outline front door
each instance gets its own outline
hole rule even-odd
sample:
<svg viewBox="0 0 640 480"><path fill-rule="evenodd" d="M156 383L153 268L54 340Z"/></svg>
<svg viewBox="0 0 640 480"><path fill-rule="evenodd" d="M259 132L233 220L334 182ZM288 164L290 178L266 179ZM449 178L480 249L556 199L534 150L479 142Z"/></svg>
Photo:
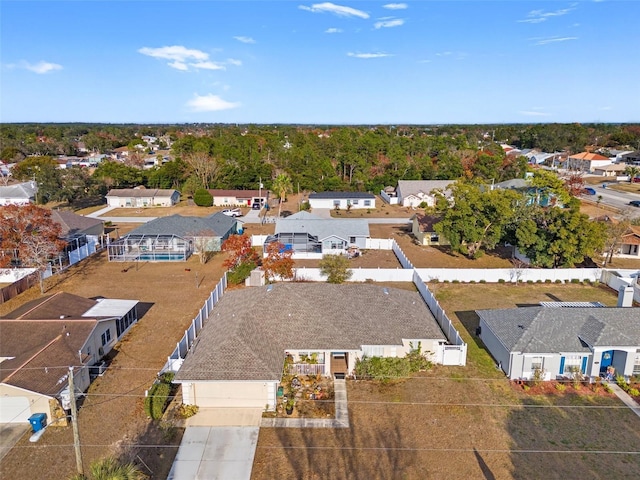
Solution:
<svg viewBox="0 0 640 480"><path fill-rule="evenodd" d="M614 350L609 350L611 351L603 351L602 356L600 364L600 371L601 373L606 372L607 367L611 366L612 365Z"/></svg>
<svg viewBox="0 0 640 480"><path fill-rule="evenodd" d="M345 378L348 372L347 352L332 352L331 357L331 373L334 378Z"/></svg>

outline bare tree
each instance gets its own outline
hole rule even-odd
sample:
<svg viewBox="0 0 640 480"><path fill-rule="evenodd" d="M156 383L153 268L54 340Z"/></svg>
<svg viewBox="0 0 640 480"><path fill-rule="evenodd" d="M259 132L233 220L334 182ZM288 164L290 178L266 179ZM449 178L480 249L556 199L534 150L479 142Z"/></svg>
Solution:
<svg viewBox="0 0 640 480"><path fill-rule="evenodd" d="M185 155L183 158L184 162L188 165L193 174L198 178L204 188L209 188L211 182L215 177L219 170L220 166L220 162L216 158L212 157L206 152L194 152Z"/></svg>

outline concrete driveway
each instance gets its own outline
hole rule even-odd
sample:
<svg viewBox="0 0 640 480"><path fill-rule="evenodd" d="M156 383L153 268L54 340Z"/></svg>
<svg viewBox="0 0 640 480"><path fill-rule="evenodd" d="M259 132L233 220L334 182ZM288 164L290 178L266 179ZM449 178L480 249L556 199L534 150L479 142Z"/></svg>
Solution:
<svg viewBox="0 0 640 480"><path fill-rule="evenodd" d="M253 462L258 439L259 427L239 426L214 427L196 426L186 428L182 441L167 480L250 480Z"/></svg>
<svg viewBox="0 0 640 480"><path fill-rule="evenodd" d="M29 424L17 423L4 423L0 425L0 460L7 454L27 431L31 431L31 428Z"/></svg>

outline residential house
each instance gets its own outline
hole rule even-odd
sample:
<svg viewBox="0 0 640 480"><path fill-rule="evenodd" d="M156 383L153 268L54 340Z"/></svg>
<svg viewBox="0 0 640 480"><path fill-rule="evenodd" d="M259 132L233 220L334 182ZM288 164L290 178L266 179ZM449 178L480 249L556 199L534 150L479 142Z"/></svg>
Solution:
<svg viewBox="0 0 640 480"><path fill-rule="evenodd" d="M427 215L418 213L411 216L411 233L421 245L433 246L434 245L450 245L450 242L445 238L436 232L435 233L434 225L441 221L443 217L436 215Z"/></svg>
<svg viewBox="0 0 640 480"><path fill-rule="evenodd" d="M247 290L228 291L213 309L207 322L176 375L174 382L182 385L183 402L201 407L246 407L275 409L277 385L281 381L286 357L292 359L291 373L309 373L340 377L353 375L357 359L364 356L401 357L419 346L434 361L446 342L446 338L419 293L367 284L342 284L279 283ZM304 363L304 358L315 358L315 364Z"/></svg>
<svg viewBox="0 0 640 480"><path fill-rule="evenodd" d="M210 189L209 191L213 198L213 206L248 206L250 207L255 204L265 205L268 200L269 192L267 189L255 190L244 190L222 189Z"/></svg>
<svg viewBox="0 0 640 480"><path fill-rule="evenodd" d="M178 215L157 218L133 230L126 235L108 245L108 257L110 261L186 261L192 253L203 254L201 253L220 251L223 241L231 235L242 232L242 222L236 218L230 217L218 212L207 217L189 217Z"/></svg>
<svg viewBox="0 0 640 480"><path fill-rule="evenodd" d="M594 153L586 152L582 152L577 154L571 155L567 158L566 167L567 169L592 173L595 168L609 165L613 162L610 158Z"/></svg>
<svg viewBox="0 0 640 480"><path fill-rule="evenodd" d="M180 193L174 189L149 189L142 187L138 187L130 189L111 189L106 196L108 206L113 207L129 208L150 207L169 207L178 203L180 199Z"/></svg>
<svg viewBox="0 0 640 480"><path fill-rule="evenodd" d="M434 207L436 200L436 195L439 194L449 197L451 196L450 187L456 182L451 180L398 180L398 184L396 188L396 194L398 198L398 204L407 207L417 207L424 203L430 207Z"/></svg>
<svg viewBox="0 0 640 480"><path fill-rule="evenodd" d="M16 205L26 205L30 203L35 203L38 189L37 183L33 181L26 182L4 186L0 186L0 206L13 204Z"/></svg>
<svg viewBox="0 0 640 480"><path fill-rule="evenodd" d="M626 233L621 237L619 251L613 255L616 257L623 257L640 258L640 226L630 225Z"/></svg>
<svg viewBox="0 0 640 480"><path fill-rule="evenodd" d="M504 189L513 190L522 194L526 199L526 203L529 205L536 204L543 207L562 207L563 205L558 196L546 188L541 188L533 187L527 179L517 178L497 183L491 186L491 189Z"/></svg>
<svg viewBox="0 0 640 480"><path fill-rule="evenodd" d="M62 292L27 303L0 319L0 417L0 423L25 423L32 413L46 413L50 422L64 414L60 408L64 403L65 390L68 398L67 378L70 366L74 368L74 381L77 391L82 392L88 388L90 381L90 367L99 363L112 349L138 319L137 300L103 299L89 299Z"/></svg>
<svg viewBox="0 0 640 480"><path fill-rule="evenodd" d="M76 214L68 210L51 210L51 219L61 226L61 237L67 244L63 252L63 256L68 255L71 264L75 263L80 260L95 252L98 247L105 239L103 219L88 217Z"/></svg>
<svg viewBox="0 0 640 480"><path fill-rule="evenodd" d="M604 374L608 367L614 367L616 372L625 376L640 375L640 309L627 307L561 307L542 306L497 310L480 310L476 312L480 319L479 336L499 366L510 379L530 379L536 374L547 380L572 376L577 372L592 379Z"/></svg>
<svg viewBox="0 0 640 480"><path fill-rule="evenodd" d="M265 248L268 243L277 242L284 244L285 248L293 250L293 258L309 258L314 255L320 258L325 254L345 254L350 248L367 249L367 239L370 238L369 225L366 219L328 219L303 211L285 218L279 218L276 223L274 235L269 235L265 241Z"/></svg>
<svg viewBox="0 0 640 480"><path fill-rule="evenodd" d="M376 198L374 194L362 192L319 192L309 194L308 199L311 208L330 209L371 209L375 208Z"/></svg>
<svg viewBox="0 0 640 480"><path fill-rule="evenodd" d="M621 157L620 161L624 162L629 165L633 165L636 166L640 165L640 150L636 151L622 154Z"/></svg>
<svg viewBox="0 0 640 480"><path fill-rule="evenodd" d="M625 176L625 171L628 165L619 163L612 163L612 164L596 167L592 170L595 175L599 175L607 177L613 177L615 178L619 176Z"/></svg>

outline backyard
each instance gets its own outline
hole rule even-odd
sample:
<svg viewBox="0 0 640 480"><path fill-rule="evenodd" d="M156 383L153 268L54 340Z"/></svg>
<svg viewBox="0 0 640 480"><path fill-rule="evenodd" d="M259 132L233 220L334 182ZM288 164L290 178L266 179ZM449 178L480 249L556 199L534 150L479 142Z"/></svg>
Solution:
<svg viewBox="0 0 640 480"><path fill-rule="evenodd" d="M288 478L309 479L338 478L416 478L635 478L640 467L640 419L610 394L567 387L564 392L527 392L507 381L474 334L477 321L476 308L506 308L552 300L575 301L599 301L608 305L616 305L616 293L604 286L537 284L510 285L506 284L429 284L470 347L466 367L437 367L407 379L384 383L361 381L347 381L351 428L338 430L261 428L252 479Z"/></svg>
<svg viewBox="0 0 640 480"><path fill-rule="evenodd" d="M114 454L148 467L154 478L166 478L181 438L181 430L167 423L152 423L147 419L143 409L144 391L148 389L169 355L206 298L221 278L223 254L218 254L207 265L201 265L197 257L181 262L127 264L107 262L102 253L70 268L65 274L47 279L47 294L63 291L87 297L103 296L109 298L136 299L142 302L138 307L141 318L114 350L111 362L105 374L92 384L79 412L79 427L85 469L95 459ZM65 480L76 470L71 426L63 428L49 428L38 443L30 443L26 434L0 463L0 478L45 478ZM10 311L27 301L40 296L40 288L36 287L0 306L0 315Z"/></svg>

